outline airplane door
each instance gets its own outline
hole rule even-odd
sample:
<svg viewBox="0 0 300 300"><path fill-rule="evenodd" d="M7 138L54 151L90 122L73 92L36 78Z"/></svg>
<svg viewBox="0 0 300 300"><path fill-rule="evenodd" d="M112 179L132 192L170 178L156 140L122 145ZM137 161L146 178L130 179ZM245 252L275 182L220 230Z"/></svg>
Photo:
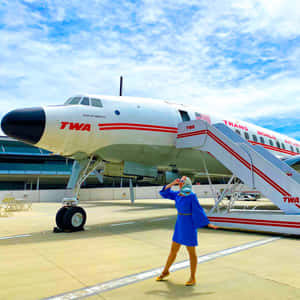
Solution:
<svg viewBox="0 0 300 300"><path fill-rule="evenodd" d="M187 111L181 110L179 110L180 115L181 119L183 122L190 121L191 119Z"/></svg>

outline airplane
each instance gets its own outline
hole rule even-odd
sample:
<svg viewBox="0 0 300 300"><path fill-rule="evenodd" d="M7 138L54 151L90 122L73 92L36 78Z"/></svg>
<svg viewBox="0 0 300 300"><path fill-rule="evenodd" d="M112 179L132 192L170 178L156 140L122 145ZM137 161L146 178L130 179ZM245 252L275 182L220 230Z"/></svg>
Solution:
<svg viewBox="0 0 300 300"><path fill-rule="evenodd" d="M56 223L59 229L73 231L82 230L86 221L86 211L78 205L78 192L83 181L94 171L100 180L102 175L116 176L163 177L163 183L169 182L182 175L188 175L193 179L206 172L215 176L232 176L231 172L210 154L191 149L180 149L176 148L177 127L179 123L192 120L204 120L210 124L223 123L253 145L260 145L298 171L300 170L300 142L289 137L244 121L203 111L201 107L184 105L162 100L148 99L137 97L97 95L84 94L71 97L62 105L52 105L39 107L15 109L7 113L2 119L1 126L4 133L11 137L34 146L45 149L59 155L74 159L72 173L67 186L70 195L63 199L63 207L59 209L56 215Z"/></svg>

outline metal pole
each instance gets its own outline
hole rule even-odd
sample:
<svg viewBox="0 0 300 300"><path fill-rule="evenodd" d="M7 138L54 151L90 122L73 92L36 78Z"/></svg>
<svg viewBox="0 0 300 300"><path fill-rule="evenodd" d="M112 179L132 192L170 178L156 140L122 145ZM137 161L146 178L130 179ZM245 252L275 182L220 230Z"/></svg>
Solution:
<svg viewBox="0 0 300 300"><path fill-rule="evenodd" d="M120 79L120 87L119 96L122 96L123 82L123 76L121 76Z"/></svg>
<svg viewBox="0 0 300 300"><path fill-rule="evenodd" d="M217 198L216 191L214 185L213 185L210 177L209 174L206 163L204 156L202 154L202 159L205 170L206 175L208 179L210 188L215 201L215 205L217 202Z"/></svg>
<svg viewBox="0 0 300 300"><path fill-rule="evenodd" d="M129 181L130 193L130 199L132 204L133 204L135 199L134 198L134 192L133 185L131 177Z"/></svg>
<svg viewBox="0 0 300 300"><path fill-rule="evenodd" d="M38 202L40 202L40 195L39 184L40 180L38 176L37 178L37 181L36 188L38 196Z"/></svg>

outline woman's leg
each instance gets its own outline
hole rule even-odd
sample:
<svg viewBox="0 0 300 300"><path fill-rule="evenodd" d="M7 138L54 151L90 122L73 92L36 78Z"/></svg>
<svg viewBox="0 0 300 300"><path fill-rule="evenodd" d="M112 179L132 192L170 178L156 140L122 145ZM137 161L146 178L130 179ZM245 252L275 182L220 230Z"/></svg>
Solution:
<svg viewBox="0 0 300 300"><path fill-rule="evenodd" d="M188 246L186 247L187 249L189 254L190 264L190 273L191 271L190 280L187 282L191 281L195 281L196 280L195 275L196 274L197 262L196 247L192 246Z"/></svg>
<svg viewBox="0 0 300 300"><path fill-rule="evenodd" d="M169 271L169 269L175 260L178 252L180 248L181 244L179 244L173 241L171 247L171 248L166 264L162 273L163 274L167 274Z"/></svg>

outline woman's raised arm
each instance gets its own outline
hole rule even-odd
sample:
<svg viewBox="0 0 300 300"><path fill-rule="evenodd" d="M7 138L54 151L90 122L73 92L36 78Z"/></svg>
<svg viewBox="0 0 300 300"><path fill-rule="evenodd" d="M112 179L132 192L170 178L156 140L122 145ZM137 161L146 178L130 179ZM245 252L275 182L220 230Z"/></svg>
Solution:
<svg viewBox="0 0 300 300"><path fill-rule="evenodd" d="M160 194L163 198L167 198L170 199L175 200L178 193L179 192L171 191L171 187L178 184L180 180L178 179L175 180L162 188L161 192L160 190Z"/></svg>

